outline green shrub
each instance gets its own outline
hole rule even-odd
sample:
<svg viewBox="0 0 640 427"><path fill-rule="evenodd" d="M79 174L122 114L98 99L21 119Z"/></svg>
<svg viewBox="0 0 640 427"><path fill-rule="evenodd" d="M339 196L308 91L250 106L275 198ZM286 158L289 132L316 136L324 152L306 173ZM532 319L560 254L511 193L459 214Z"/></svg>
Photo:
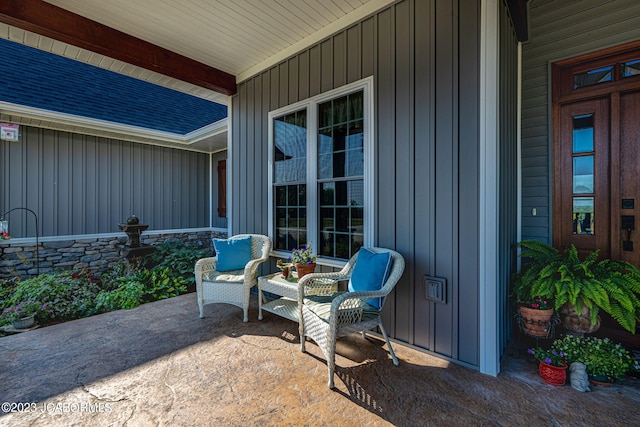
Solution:
<svg viewBox="0 0 640 427"><path fill-rule="evenodd" d="M143 303L173 297L187 292L187 286L182 277L175 277L168 267L157 266L151 269L141 269L131 276L124 276L114 279L119 285L113 289L106 289L99 293L96 298L96 305L98 310L103 311L109 311L121 309L129 309L134 308Z"/></svg>
<svg viewBox="0 0 640 427"><path fill-rule="evenodd" d="M184 280L180 280L190 288L194 288L195 284L194 268L197 261L202 258L213 256L212 250L205 248L199 248L192 246L186 246L182 241L176 240L172 240L155 246L158 250L147 258L146 267L166 267L170 269L172 275L177 278L180 277Z"/></svg>
<svg viewBox="0 0 640 427"><path fill-rule="evenodd" d="M118 287L112 290L102 290L96 297L96 308L100 311L110 311L122 309L131 309L138 306L142 303L145 288L144 284L134 279L129 280L124 280L119 283Z"/></svg>
<svg viewBox="0 0 640 427"><path fill-rule="evenodd" d="M40 318L41 321L52 320L50 321L75 319L89 316L97 313L94 299L101 290L99 283L91 276L91 272L87 270L80 271L67 271L42 274L38 276L24 280L17 284L12 295L6 302L10 305L16 305L25 301L33 300L48 304L49 313L47 318Z"/></svg>

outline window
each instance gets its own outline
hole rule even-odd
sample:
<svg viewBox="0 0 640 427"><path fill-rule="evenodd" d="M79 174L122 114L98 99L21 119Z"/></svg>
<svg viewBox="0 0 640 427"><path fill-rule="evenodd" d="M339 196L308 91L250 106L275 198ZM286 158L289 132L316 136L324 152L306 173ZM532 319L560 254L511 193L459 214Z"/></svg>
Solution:
<svg viewBox="0 0 640 427"><path fill-rule="evenodd" d="M227 188L226 183L226 159L219 161L217 166L218 178L218 206L217 210L219 218L226 218L227 215L226 210L226 198L227 200L226 192Z"/></svg>
<svg viewBox="0 0 640 427"><path fill-rule="evenodd" d="M270 113L270 200L271 204L270 233L274 242L274 249L284 254L310 242L315 253L320 256L319 262L331 263L331 259L341 260L350 258L362 245L371 245L373 225L373 184L371 174L373 159L371 120L372 114L371 89L373 79L369 78Z"/></svg>

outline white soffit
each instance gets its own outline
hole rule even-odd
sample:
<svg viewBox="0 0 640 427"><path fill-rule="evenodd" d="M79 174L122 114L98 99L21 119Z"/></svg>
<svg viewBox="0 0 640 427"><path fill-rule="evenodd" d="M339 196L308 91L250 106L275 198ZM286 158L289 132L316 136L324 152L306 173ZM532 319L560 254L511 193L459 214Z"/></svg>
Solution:
<svg viewBox="0 0 640 427"><path fill-rule="evenodd" d="M292 55L394 2L394 0L191 0L187 2L171 0L46 0L49 3L133 36L236 76L238 83Z"/></svg>

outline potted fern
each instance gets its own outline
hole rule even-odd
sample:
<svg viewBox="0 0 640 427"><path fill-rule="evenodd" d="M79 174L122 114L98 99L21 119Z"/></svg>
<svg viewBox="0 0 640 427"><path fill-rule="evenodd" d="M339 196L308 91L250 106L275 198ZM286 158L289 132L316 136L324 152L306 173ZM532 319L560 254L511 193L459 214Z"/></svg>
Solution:
<svg viewBox="0 0 640 427"><path fill-rule="evenodd" d="M584 259L580 259L577 249L572 245L563 252L544 242L533 240L526 240L518 244L522 249L520 256L527 259L513 281L513 293L520 299L529 300L540 297L553 301L553 307L559 314L565 329L578 333L593 333L599 326L599 310L606 312L624 328L630 332L635 334L636 322L640 320L640 270L627 262L608 259L598 260L599 250L589 253Z"/></svg>

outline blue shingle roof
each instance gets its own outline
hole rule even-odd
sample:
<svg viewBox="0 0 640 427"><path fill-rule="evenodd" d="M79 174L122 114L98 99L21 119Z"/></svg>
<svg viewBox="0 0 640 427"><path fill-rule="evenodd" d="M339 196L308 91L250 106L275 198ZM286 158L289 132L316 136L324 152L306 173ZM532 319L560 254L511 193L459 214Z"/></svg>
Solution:
<svg viewBox="0 0 640 427"><path fill-rule="evenodd" d="M181 134L185 134L227 117L227 107L223 105L124 75L4 39L0 39L0 101L96 119Z"/></svg>

